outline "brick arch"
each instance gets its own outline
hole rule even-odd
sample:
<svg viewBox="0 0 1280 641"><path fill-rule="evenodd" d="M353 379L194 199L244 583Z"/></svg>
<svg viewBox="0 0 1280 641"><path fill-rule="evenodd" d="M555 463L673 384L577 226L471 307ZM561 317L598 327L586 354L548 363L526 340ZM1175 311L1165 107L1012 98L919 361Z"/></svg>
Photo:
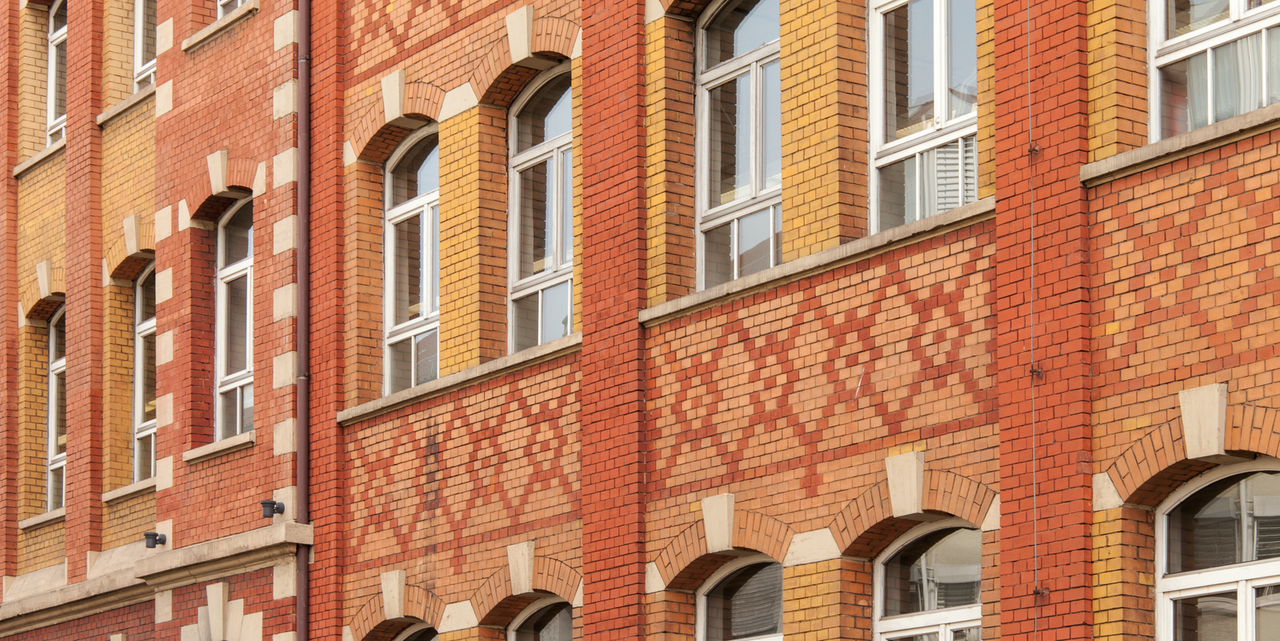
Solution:
<svg viewBox="0 0 1280 641"><path fill-rule="evenodd" d="M141 225L138 235L139 246L133 253L129 252L128 241L123 232L117 229L116 233L104 234L107 238L104 254L108 272L112 278L134 280L150 262L154 260L154 224L149 221Z"/></svg>
<svg viewBox="0 0 1280 641"><path fill-rule="evenodd" d="M503 35L499 40L491 45L472 72L468 81L479 98L480 103L504 108L508 108L522 89L541 72L537 70L513 65L508 37Z"/></svg>
<svg viewBox="0 0 1280 641"><path fill-rule="evenodd" d="M667 588L675 590L694 590L723 565L737 557L728 554L710 553L707 548L704 522L700 519L687 527L669 541L656 558L655 564ZM747 549L762 553L778 561L784 559L795 532L785 523L762 513L744 510L735 510L732 542L734 549Z"/></svg>
<svg viewBox="0 0 1280 641"><path fill-rule="evenodd" d="M506 627L527 607L541 598L539 594L513 594L509 566L504 565L490 575L472 596L471 601L481 625L487 626ZM535 556L532 581L535 592L554 595L567 601L572 602L582 581L581 574L560 560L549 557Z"/></svg>
<svg viewBox="0 0 1280 641"><path fill-rule="evenodd" d="M196 176L190 182L186 191L188 195L187 202L195 207L189 212L192 220L215 221L235 202L253 193L253 189L258 163L252 159L232 156L227 162L226 190L216 194L212 193L212 186L207 167L202 171L195 172Z"/></svg>
<svg viewBox="0 0 1280 641"><path fill-rule="evenodd" d="M532 53L539 54L553 58L568 59L572 57L573 49L581 30L579 24L562 18L544 17L533 20L533 28Z"/></svg>
<svg viewBox="0 0 1280 641"><path fill-rule="evenodd" d="M696 21L701 15L704 10L712 4L714 0L660 0L666 14L680 17Z"/></svg>
<svg viewBox="0 0 1280 641"><path fill-rule="evenodd" d="M840 512L829 526L843 554L871 559L884 550L887 545L920 522L912 519L893 516L887 478L882 476ZM926 470L924 477L925 484L922 508L927 512L946 514L964 519L974 525L980 525L997 497L997 492L984 484L951 471Z"/></svg>
<svg viewBox="0 0 1280 641"><path fill-rule="evenodd" d="M49 292L43 296L40 290L38 282L34 279L22 286L20 293L20 301L25 318L33 320L48 321L65 300L65 272L63 266L53 266L50 270Z"/></svg>
<svg viewBox="0 0 1280 641"><path fill-rule="evenodd" d="M425 623L435 628L439 627L444 608L444 602L428 590L413 584L406 584L404 590L404 618L388 620L385 616L382 596L380 592L369 597L353 617L348 627L352 630L352 637L357 641L391 641L396 635L417 622Z"/></svg>
<svg viewBox="0 0 1280 641"><path fill-rule="evenodd" d="M388 159L402 140L412 132L413 128L387 122L381 91L376 91L359 109L348 141L358 160L374 163L382 163ZM446 91L433 84L420 80L405 80L403 112L405 117L424 122L434 122L438 120Z"/></svg>

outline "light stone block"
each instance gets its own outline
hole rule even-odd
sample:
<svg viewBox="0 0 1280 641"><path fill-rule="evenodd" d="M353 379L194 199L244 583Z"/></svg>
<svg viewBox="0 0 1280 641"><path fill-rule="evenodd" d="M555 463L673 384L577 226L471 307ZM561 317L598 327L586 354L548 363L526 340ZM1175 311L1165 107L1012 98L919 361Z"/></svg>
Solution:
<svg viewBox="0 0 1280 641"><path fill-rule="evenodd" d="M273 291L273 322L277 322L290 318L296 317L297 313L297 286L293 283L289 283L278 288Z"/></svg>
<svg viewBox="0 0 1280 641"><path fill-rule="evenodd" d="M278 355L273 358L273 389L280 389L295 384L297 378L296 361L296 351L290 351L283 354Z"/></svg>
<svg viewBox="0 0 1280 641"><path fill-rule="evenodd" d="M714 553L733 549L732 539L734 528L734 510L735 502L734 495L729 493L702 498L701 507L706 536L707 552Z"/></svg>
<svg viewBox="0 0 1280 641"><path fill-rule="evenodd" d="M507 552L512 593L514 595L533 593L533 570L535 550L535 541L527 541L507 546Z"/></svg>
<svg viewBox="0 0 1280 641"><path fill-rule="evenodd" d="M885 462L892 513L893 517L904 517L921 514L923 510L924 472L925 468L924 451L914 451L886 458Z"/></svg>
<svg viewBox="0 0 1280 641"><path fill-rule="evenodd" d="M273 178L272 180L273 188L277 188L297 181L297 170L298 152L297 148L290 148L273 157Z"/></svg>

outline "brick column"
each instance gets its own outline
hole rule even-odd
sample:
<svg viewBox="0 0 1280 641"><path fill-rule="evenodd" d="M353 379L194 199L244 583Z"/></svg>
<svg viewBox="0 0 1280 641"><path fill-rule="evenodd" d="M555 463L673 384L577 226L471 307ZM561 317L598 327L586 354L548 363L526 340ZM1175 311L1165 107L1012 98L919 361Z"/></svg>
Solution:
<svg viewBox="0 0 1280 641"><path fill-rule="evenodd" d="M1089 335L1088 211L1078 169L1087 161L1086 1L998 5L995 12L997 176L997 295L1000 416L1001 562L1000 615L1002 639L1048 641L1092 638L1090 530L1092 524Z"/></svg>
<svg viewBox="0 0 1280 641"><path fill-rule="evenodd" d="M589 0L583 4L583 81L582 86L583 166L589 168L583 182L583 213L582 487L584 595L583 630L585 638L636 639L644 637L645 530L643 484L644 458L643 333L637 317L644 304L645 214L645 133L644 1L607 2Z"/></svg>
<svg viewBox="0 0 1280 641"><path fill-rule="evenodd" d="M0 69L4 79L0 84L0 104L5 105L0 132L0 168L3 172L3 187L0 191L0 426L18 426L18 388L19 366L17 349L19 332L16 314L20 299L17 268L17 183L11 172L17 161L18 137L19 74L18 53L18 3L8 3L0 24ZM0 576L16 576L16 554L18 510L18 428L0 429Z"/></svg>
<svg viewBox="0 0 1280 641"><path fill-rule="evenodd" d="M789 638L821 641L829 639L862 640L871 639L871 563L841 557L834 559L784 568L784 637Z"/></svg>
<svg viewBox="0 0 1280 641"><path fill-rule="evenodd" d="M67 452L66 483L66 548L68 582L83 581L87 573L86 552L101 550L102 495L103 335L103 262L101 206L101 131L95 119L102 110L102 69L103 5L93 2L68 4L66 166L66 243L69 249L66 266L67 305L66 390Z"/></svg>

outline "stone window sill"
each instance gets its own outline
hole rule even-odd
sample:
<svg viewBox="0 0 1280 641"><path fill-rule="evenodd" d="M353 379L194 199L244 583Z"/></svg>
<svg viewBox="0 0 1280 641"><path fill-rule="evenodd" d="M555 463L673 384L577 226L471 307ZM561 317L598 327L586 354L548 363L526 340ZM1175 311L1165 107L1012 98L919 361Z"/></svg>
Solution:
<svg viewBox="0 0 1280 641"><path fill-rule="evenodd" d="M183 453L182 458L185 463L193 464L208 460L253 446L255 442L255 431L250 431L189 450Z"/></svg>
<svg viewBox="0 0 1280 641"><path fill-rule="evenodd" d="M65 508L60 508L19 522L18 526L20 530L26 530L50 524L64 521L65 517Z"/></svg>
<svg viewBox="0 0 1280 641"><path fill-rule="evenodd" d="M132 95L126 98L116 105L105 111L96 118L97 124L101 127L105 126L107 122L127 112L136 105L144 101L155 94L156 88L154 83L136 92Z"/></svg>
<svg viewBox="0 0 1280 641"><path fill-rule="evenodd" d="M181 48L185 53L197 48L234 24L259 11L260 5L260 0L248 0L247 2L186 39L181 44Z"/></svg>
<svg viewBox="0 0 1280 641"><path fill-rule="evenodd" d="M61 152L65 149L66 140L65 135L63 138L48 146L25 161L16 166L13 171L13 175L16 179L26 172L32 169Z"/></svg>
<svg viewBox="0 0 1280 641"><path fill-rule="evenodd" d="M150 491L154 491L156 484L156 480L153 476L152 478L137 482L108 492L103 494L101 499L103 503L110 503L121 500Z"/></svg>

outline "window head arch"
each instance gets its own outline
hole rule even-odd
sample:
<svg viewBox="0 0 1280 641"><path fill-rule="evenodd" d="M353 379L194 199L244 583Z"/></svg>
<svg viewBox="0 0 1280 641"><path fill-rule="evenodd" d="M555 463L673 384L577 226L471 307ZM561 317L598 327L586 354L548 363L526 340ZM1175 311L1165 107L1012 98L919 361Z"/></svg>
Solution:
<svg viewBox="0 0 1280 641"><path fill-rule="evenodd" d="M555 597L548 599L542 599L529 606L523 613L514 620L508 631L508 641L573 641L573 614L571 604Z"/></svg>
<svg viewBox="0 0 1280 641"><path fill-rule="evenodd" d="M439 143L436 125L430 125L411 134L390 158L385 183L385 285L384 389L389 394L434 380L438 377L439 334Z"/></svg>
<svg viewBox="0 0 1280 641"><path fill-rule="evenodd" d="M216 417L216 438L223 439L253 430L253 399L252 350L253 304L252 281L254 211L250 197L237 203L223 216L218 225L216 295L217 331L216 370L217 390Z"/></svg>
<svg viewBox="0 0 1280 641"><path fill-rule="evenodd" d="M960 519L949 519L914 528L886 550L876 564L876 614L875 631L877 641L979 641L981 637L981 533Z"/></svg>
<svg viewBox="0 0 1280 641"><path fill-rule="evenodd" d="M782 639L783 584L781 564L761 555L755 555L730 563L713 575L698 593L698 641L737 641L754 640L761 641Z"/></svg>

